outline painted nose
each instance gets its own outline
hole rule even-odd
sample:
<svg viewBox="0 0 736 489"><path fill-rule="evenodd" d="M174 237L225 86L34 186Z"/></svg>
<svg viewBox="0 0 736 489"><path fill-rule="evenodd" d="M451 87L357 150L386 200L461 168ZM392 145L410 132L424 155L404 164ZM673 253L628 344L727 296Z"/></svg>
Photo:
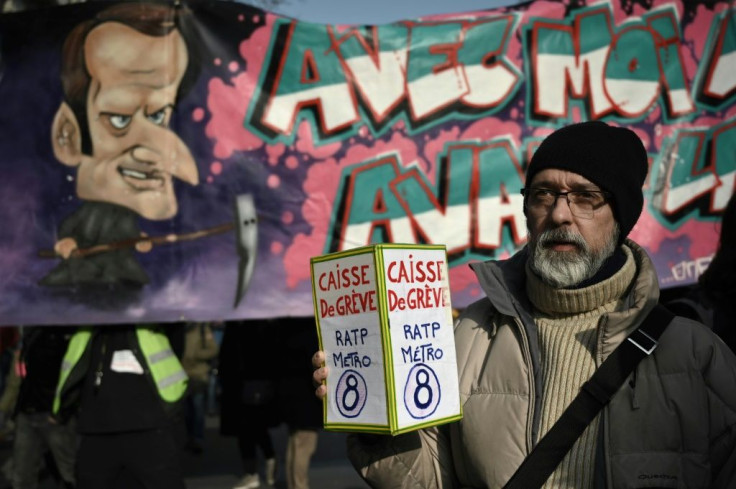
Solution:
<svg viewBox="0 0 736 489"><path fill-rule="evenodd" d="M197 165L189 149L176 133L167 128L152 124L148 124L146 128L140 131L138 140L140 144L133 149L132 156L137 160L152 165L158 170L166 172L179 179L192 185L197 185L199 181Z"/></svg>

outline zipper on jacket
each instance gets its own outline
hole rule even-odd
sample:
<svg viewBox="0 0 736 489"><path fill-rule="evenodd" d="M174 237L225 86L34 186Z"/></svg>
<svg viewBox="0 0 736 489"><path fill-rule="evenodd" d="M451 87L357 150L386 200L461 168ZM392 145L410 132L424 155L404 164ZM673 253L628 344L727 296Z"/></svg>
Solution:
<svg viewBox="0 0 736 489"><path fill-rule="evenodd" d="M535 398L536 396L535 387L534 370L531 356L531 352L527 335L520 318L513 318L519 330L522 341L522 352L528 367L528 384L530 389L529 404L529 412L527 416L526 436L528 449L529 453L531 451L534 445L533 434L534 415L536 408Z"/></svg>
<svg viewBox="0 0 736 489"><path fill-rule="evenodd" d="M106 359L106 351L107 337L103 335L102 341L100 359L97 366L95 373L94 386L94 391L96 395L101 385L103 377L103 373L104 363Z"/></svg>

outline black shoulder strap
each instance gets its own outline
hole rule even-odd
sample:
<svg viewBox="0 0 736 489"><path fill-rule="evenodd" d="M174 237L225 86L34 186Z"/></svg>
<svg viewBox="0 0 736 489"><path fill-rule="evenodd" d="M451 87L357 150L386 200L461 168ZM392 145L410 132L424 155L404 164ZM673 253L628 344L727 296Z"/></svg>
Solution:
<svg viewBox="0 0 736 489"><path fill-rule="evenodd" d="M648 315L640 326L633 332L616 348L594 373L590 379L584 383L579 393L552 427L533 449L503 489L531 489L541 487L546 481L585 429L618 390L632 372L640 361L652 353L657 346L659 337L675 316L663 306L657 305Z"/></svg>

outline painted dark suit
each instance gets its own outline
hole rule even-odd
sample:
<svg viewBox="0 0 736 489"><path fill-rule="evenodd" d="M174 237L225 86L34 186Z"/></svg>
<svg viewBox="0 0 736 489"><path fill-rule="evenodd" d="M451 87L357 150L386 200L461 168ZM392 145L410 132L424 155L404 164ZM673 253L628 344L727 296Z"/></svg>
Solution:
<svg viewBox="0 0 736 489"><path fill-rule="evenodd" d="M71 257L63 261L41 280L41 284L49 286L70 285L81 283L92 284L98 283L103 284L125 283L132 285L143 285L149 282L148 276L135 258L133 250L128 247L84 257ZM141 235L138 225L138 215L129 209L112 204L97 202L87 202L63 221L59 231L59 238L74 238L80 248L88 248L103 243L110 243L137 238Z"/></svg>

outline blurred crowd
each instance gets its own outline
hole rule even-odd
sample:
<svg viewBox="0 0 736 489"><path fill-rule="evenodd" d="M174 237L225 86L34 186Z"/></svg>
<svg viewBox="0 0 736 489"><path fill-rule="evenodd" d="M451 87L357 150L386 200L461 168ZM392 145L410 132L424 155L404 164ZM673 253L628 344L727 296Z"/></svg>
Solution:
<svg viewBox="0 0 736 489"><path fill-rule="evenodd" d="M58 325L0 327L0 488L38 488L41 483L60 488L185 488L185 455L198 456L205 450L205 425L208 417L219 422L219 436L231 438L241 464L235 489L275 486L277 480L285 480L289 489L309 488L309 467L322 423L322 404L312 394L310 356L318 348L314 317L261 320L164 324L160 325L125 324L90 327L74 327ZM271 430L284 424L289 434L285 453L276 453Z"/></svg>

